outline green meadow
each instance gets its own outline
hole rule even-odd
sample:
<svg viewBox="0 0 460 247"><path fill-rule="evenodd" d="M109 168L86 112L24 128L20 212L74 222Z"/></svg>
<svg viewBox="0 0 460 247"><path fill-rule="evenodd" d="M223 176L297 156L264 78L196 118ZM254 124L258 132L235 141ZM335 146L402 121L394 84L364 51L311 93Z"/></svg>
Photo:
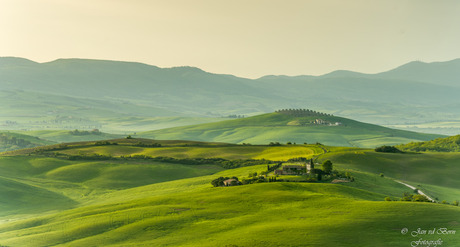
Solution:
<svg viewBox="0 0 460 247"><path fill-rule="evenodd" d="M459 200L460 196L460 182L454 174L460 174L460 153L424 153L420 154L410 153L401 154L379 153L369 150L363 150L361 151L344 151L330 152L321 156L321 160L329 159L339 168L343 168L376 174L381 174L398 180L405 181L411 185L419 188L433 198L437 198L448 201Z"/></svg>
<svg viewBox="0 0 460 247"><path fill-rule="evenodd" d="M414 193L410 189L396 182L400 180L421 188L427 194L449 202L460 199L456 175L460 170L459 156L455 154L436 153L416 154L399 154L377 153L369 149L307 145L258 146L184 141L165 141L141 139L115 139L118 145L96 145L94 141L42 147L5 153L0 158L0 245L7 246L272 246L410 246L412 241L442 239L445 246L459 246L459 234L411 236L410 232L420 229L446 228L452 231L460 231L460 207L448 204L408 202L399 201L404 192ZM268 169L266 164L227 169L217 164L186 164L127 158L136 155L171 157L178 159L192 158L259 159L282 161L297 157L314 158L318 163L330 158L337 170L351 172L356 181L344 183L268 182L229 187L213 187L210 182L217 177L237 177L241 179L255 172L261 174ZM104 159L90 160L93 154L106 155ZM89 159L68 160L71 155L79 155ZM146 145L156 143L162 146L138 146L139 141ZM407 227L409 234L400 233ZM384 201L388 196L394 201Z"/></svg>

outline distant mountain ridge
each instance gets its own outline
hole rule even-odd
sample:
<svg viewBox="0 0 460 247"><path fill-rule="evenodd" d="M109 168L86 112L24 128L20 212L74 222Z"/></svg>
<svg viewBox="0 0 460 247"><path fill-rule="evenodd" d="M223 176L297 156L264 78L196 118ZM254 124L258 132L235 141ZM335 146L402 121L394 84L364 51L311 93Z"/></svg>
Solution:
<svg viewBox="0 0 460 247"><path fill-rule="evenodd" d="M427 63L419 61L411 62L394 69L386 72L378 73L377 76L381 78L385 78L405 80L417 81L436 84L449 86L460 87L460 59L456 59L446 62L437 62Z"/></svg>
<svg viewBox="0 0 460 247"><path fill-rule="evenodd" d="M282 108L309 108L359 120L379 124L396 124L400 123L460 119L460 104L458 100L460 71L460 59L446 62L432 63L413 62L383 73L367 74L349 71L336 71L320 76L267 76L253 80L229 75L209 73L194 67L161 68L141 63L84 59L60 59L45 63L37 63L23 58L1 57L0 62L0 94L13 94L32 95L21 97L14 105L22 117L36 118L39 112L56 112L61 115L67 114L54 106L60 105L64 108L70 105L65 102L60 103L52 98L54 94L80 103L72 105L72 115L94 120L93 116L84 109L82 100L107 102L108 105L113 105L116 111L108 112L102 109L108 117L115 119L120 113L124 116L148 116L152 117L165 116L218 117L234 114L241 115L255 115L272 111ZM36 96L41 94L46 98L57 103L47 104L37 101ZM44 106L42 111L31 110L30 105ZM0 104L11 104L11 102L0 98ZM100 104L91 109L96 112L104 105ZM9 115L8 120L17 120L19 116ZM125 109L126 104L131 104L130 110ZM9 111L0 105L0 110Z"/></svg>

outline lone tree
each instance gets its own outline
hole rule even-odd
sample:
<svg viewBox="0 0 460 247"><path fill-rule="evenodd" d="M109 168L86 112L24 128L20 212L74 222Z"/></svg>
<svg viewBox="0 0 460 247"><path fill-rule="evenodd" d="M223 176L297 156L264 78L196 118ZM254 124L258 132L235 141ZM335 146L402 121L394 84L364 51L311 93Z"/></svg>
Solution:
<svg viewBox="0 0 460 247"><path fill-rule="evenodd" d="M324 161L322 165L322 169L326 174L330 174L331 173L333 169L333 165L331 161L329 160L325 160L327 161Z"/></svg>

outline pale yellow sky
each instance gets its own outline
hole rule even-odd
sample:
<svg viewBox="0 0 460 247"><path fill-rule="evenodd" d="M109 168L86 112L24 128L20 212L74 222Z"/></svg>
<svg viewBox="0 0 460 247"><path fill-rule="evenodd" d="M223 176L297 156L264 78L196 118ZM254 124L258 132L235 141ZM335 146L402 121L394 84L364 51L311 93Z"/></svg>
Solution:
<svg viewBox="0 0 460 247"><path fill-rule="evenodd" d="M135 61L163 67L181 66L185 65L198 67L210 72L232 74L243 77L254 78L269 74L299 75L304 74L318 75L341 69L372 73L383 71L413 60L432 61L443 61L460 58L460 1L452 0L283 0L170 0L166 1L148 0L0 0L0 56L18 56L41 62L45 62L61 58L85 58Z"/></svg>

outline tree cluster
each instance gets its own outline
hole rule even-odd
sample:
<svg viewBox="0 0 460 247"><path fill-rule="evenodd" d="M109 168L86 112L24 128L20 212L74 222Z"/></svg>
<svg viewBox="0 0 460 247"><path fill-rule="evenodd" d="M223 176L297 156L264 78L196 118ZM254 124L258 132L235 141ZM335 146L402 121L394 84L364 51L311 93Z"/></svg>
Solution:
<svg viewBox="0 0 460 247"><path fill-rule="evenodd" d="M218 165L224 168L229 169L247 166L259 165L264 164L272 164L276 162L267 160L262 159L262 160L249 159L243 160L228 160L221 158L187 158L181 159L170 157L164 157L160 156L156 157L140 154L131 155L125 156L120 156L119 158L105 155L91 154L86 154L70 155L59 153L58 155L65 157L71 160L86 160L84 159L92 160L96 159L98 160L109 159L142 160L147 160L159 162L171 163L189 165ZM110 145L115 145L113 144L107 144Z"/></svg>
<svg viewBox="0 0 460 247"><path fill-rule="evenodd" d="M156 143L148 144L141 142L139 142L135 144L132 146L143 147L160 147L163 146L159 143Z"/></svg>
<svg viewBox="0 0 460 247"><path fill-rule="evenodd" d="M80 131L77 129L73 130L75 131L69 131L69 134L74 135L80 136L89 135L101 135L101 133L98 129L94 129L91 131Z"/></svg>
<svg viewBox="0 0 460 247"><path fill-rule="evenodd" d="M403 153L403 152L394 146L384 146L386 145L379 147L375 148L376 153L377 152L394 153Z"/></svg>
<svg viewBox="0 0 460 247"><path fill-rule="evenodd" d="M333 165L331 161L329 160L325 160L327 161L324 161L322 165L322 169L325 174L330 174L333 170Z"/></svg>
<svg viewBox="0 0 460 247"><path fill-rule="evenodd" d="M309 161L307 158L303 157L295 157L297 158L292 158L287 161L288 162L305 162Z"/></svg>
<svg viewBox="0 0 460 247"><path fill-rule="evenodd" d="M318 112L308 109L281 109L274 112L296 117L309 117L314 116L312 117L327 116L333 116L330 114Z"/></svg>
<svg viewBox="0 0 460 247"><path fill-rule="evenodd" d="M94 154L85 154L71 155L67 156L67 159L70 160L106 160L113 159L113 157L109 155L98 154L92 153ZM56 153L55 152L55 156L57 156L60 154Z"/></svg>
<svg viewBox="0 0 460 247"><path fill-rule="evenodd" d="M421 202L431 202L426 196L418 194L412 194L405 192L400 200L403 201Z"/></svg>
<svg viewBox="0 0 460 247"><path fill-rule="evenodd" d="M242 179L242 184L246 184L261 183L266 182L265 176L262 173L258 175L258 173L256 172L252 173L250 173L247 178Z"/></svg>
<svg viewBox="0 0 460 247"><path fill-rule="evenodd" d="M280 163L278 163L275 165L270 166L270 164L267 165L267 172L271 172L278 169L282 166L282 165L281 161Z"/></svg>
<svg viewBox="0 0 460 247"><path fill-rule="evenodd" d="M2 133L1 135L0 133L0 146L3 146L7 148L10 147L15 146L19 148L28 148L37 146L38 145L34 144L27 140L19 138L13 137L15 136L9 137L9 136Z"/></svg>
<svg viewBox="0 0 460 247"><path fill-rule="evenodd" d="M96 141L94 145L97 146L112 145L117 145L119 144L115 142L103 141Z"/></svg>
<svg viewBox="0 0 460 247"><path fill-rule="evenodd" d="M456 135L458 136L453 136L445 138L438 138L430 141L422 142L413 142L403 145L399 145L398 148L399 148L406 151L421 152L431 151L432 152L460 152L460 135Z"/></svg>
<svg viewBox="0 0 460 247"><path fill-rule="evenodd" d="M233 115L228 115L227 118L238 118L236 119L240 118L244 118L245 116L244 115L240 115L232 114Z"/></svg>

